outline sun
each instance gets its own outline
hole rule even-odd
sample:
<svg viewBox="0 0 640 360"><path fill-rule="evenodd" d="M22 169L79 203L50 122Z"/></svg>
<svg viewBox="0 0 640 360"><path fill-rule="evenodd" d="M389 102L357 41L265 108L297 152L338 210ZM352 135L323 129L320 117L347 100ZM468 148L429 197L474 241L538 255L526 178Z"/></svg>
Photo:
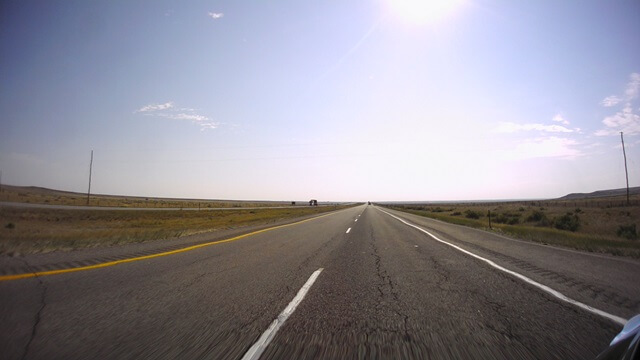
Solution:
<svg viewBox="0 0 640 360"><path fill-rule="evenodd" d="M388 0L388 4L392 12L397 16L408 22L416 24L424 24L436 22L441 20L451 13L460 6L463 0Z"/></svg>

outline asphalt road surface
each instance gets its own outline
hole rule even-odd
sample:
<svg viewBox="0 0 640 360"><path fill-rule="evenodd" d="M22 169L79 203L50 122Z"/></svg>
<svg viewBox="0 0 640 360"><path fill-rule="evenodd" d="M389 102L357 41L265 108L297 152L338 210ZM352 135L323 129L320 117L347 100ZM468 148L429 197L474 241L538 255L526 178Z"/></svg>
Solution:
<svg viewBox="0 0 640 360"><path fill-rule="evenodd" d="M241 359L261 341L260 359L301 358L340 359L366 358L467 359L591 359L604 349L622 327L614 318L627 319L640 312L640 262L629 259L583 253L503 238L496 235L407 214L363 205L295 224L178 253L63 274L46 275L45 271L69 267L68 257L81 266L83 257L95 259L103 251L105 262L139 255L136 247L117 247L118 255L109 255L109 249L0 259L0 267L18 269L30 266L39 276L14 280L0 275L0 352L2 359ZM614 319L585 310L488 263L483 258L610 316ZM411 227L390 214L420 228Z"/></svg>

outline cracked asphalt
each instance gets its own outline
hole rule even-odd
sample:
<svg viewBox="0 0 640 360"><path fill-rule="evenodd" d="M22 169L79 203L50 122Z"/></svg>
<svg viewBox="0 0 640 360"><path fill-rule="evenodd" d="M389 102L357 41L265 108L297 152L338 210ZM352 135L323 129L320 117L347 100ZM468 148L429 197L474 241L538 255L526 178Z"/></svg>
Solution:
<svg viewBox="0 0 640 360"><path fill-rule="evenodd" d="M325 268L298 307L281 328L260 358L265 359L294 358L325 359L387 358L452 359L473 358L494 359L590 359L603 351L622 326L560 301L543 292L433 239L372 207L363 205L304 223L261 233L242 239L169 256L123 264L102 269L0 282L0 351L3 359L94 359L174 358L240 359L293 298L312 273L319 268ZM398 212L393 213L436 234L440 237L566 294L574 299L627 319L640 310L640 261L582 253L506 239L491 233L446 224ZM53 254L1 260L0 266L25 267L73 260L92 259L115 250L89 250L66 255ZM141 251L135 247L118 249L119 255Z"/></svg>

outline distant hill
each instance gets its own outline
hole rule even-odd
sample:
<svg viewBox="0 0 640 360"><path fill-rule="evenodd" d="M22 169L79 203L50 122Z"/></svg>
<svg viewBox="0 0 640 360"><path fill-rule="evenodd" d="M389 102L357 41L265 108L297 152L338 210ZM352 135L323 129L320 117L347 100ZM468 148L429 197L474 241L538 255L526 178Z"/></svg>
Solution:
<svg viewBox="0 0 640 360"><path fill-rule="evenodd" d="M626 196L626 188L621 188L619 189L601 190L588 193L572 193L559 198L557 200L572 200L590 198L610 197L619 196ZM632 195L640 194L640 186L636 187L629 187L629 194Z"/></svg>

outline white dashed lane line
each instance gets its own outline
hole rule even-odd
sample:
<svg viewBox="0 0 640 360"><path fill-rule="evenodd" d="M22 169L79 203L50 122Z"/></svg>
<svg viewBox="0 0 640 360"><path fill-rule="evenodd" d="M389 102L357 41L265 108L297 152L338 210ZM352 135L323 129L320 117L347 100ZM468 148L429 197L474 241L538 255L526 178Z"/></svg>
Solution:
<svg viewBox="0 0 640 360"><path fill-rule="evenodd" d="M257 360L272 340L279 329L294 311L304 298L309 290L324 268L320 268L313 273L294 298L276 319L271 324L258 340L245 354L241 360Z"/></svg>
<svg viewBox="0 0 640 360"><path fill-rule="evenodd" d="M351 230L351 228L348 228L346 232L348 234Z"/></svg>

